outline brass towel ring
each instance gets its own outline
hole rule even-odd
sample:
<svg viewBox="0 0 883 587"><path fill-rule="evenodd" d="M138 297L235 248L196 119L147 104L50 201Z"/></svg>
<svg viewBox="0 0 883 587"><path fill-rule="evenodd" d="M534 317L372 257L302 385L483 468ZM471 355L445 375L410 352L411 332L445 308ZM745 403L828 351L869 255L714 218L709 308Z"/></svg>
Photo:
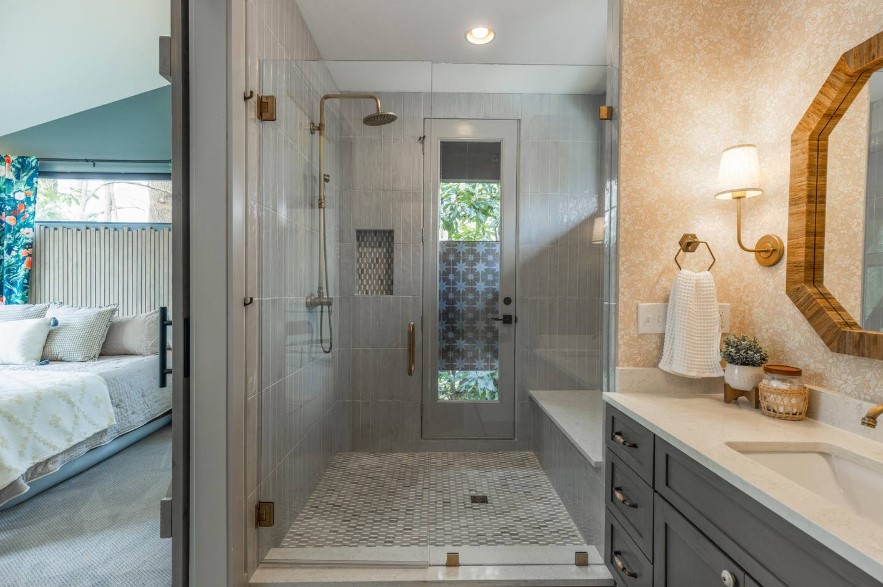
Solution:
<svg viewBox="0 0 883 587"><path fill-rule="evenodd" d="M710 271L717 261L710 246L706 241L700 241L696 235L691 233L684 233L679 241L679 249L675 255L674 260L680 271L683 269L679 261L679 256L682 252L687 253L695 252L701 243L705 245L712 259L711 263L706 270Z"/></svg>

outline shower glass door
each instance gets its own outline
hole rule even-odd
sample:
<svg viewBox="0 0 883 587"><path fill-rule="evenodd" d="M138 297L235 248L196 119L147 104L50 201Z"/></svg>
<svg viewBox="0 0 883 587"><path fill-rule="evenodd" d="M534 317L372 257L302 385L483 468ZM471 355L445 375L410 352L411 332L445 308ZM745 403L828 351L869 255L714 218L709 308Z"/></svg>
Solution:
<svg viewBox="0 0 883 587"><path fill-rule="evenodd" d="M422 433L426 439L514 439L515 397L514 373L516 306L515 299L517 121L494 120L438 120L426 120L425 189L424 247L425 261L424 316L425 368Z"/></svg>

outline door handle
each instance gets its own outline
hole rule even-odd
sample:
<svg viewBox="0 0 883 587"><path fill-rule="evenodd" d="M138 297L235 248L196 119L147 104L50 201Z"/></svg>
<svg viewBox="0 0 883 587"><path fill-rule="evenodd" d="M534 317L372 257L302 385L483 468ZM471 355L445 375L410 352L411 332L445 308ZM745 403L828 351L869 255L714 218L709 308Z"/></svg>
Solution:
<svg viewBox="0 0 883 587"><path fill-rule="evenodd" d="M514 316L511 314L504 314L501 316L491 318L492 320L501 322L506 325L511 325L514 321Z"/></svg>
<svg viewBox="0 0 883 587"><path fill-rule="evenodd" d="M408 376L413 376L415 369L415 356L416 352L415 348L416 344L415 329L415 324L413 321L408 323L407 329L408 343L408 367L407 372Z"/></svg>
<svg viewBox="0 0 883 587"><path fill-rule="evenodd" d="M159 339L158 344L159 381L158 388L167 388L167 377L172 373L172 369L167 367L167 327L172 325L172 321L168 319L168 307L160 307L158 314Z"/></svg>

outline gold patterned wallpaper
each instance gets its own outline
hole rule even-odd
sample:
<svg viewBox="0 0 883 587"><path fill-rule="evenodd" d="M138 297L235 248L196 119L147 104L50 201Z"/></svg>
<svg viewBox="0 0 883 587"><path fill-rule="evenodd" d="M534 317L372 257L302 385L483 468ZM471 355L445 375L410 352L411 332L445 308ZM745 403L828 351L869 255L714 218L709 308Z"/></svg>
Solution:
<svg viewBox="0 0 883 587"><path fill-rule="evenodd" d="M693 231L710 243L718 259L713 271L720 301L732 303L732 331L755 334L770 350L773 361L802 366L807 382L866 400L883 400L883 362L831 353L784 293L785 263L764 269L735 245L735 203L713 199L721 149L748 141L758 146L766 193L745 203L744 240L751 244L768 231L787 239L787 205L791 133L842 52L883 29L883 9L880 0L623 0L622 42L618 342L619 367L656 367L662 348L662 335L637 335L637 302L666 302L677 269L673 262L680 234ZM701 251L688 256L691 268L701 268L709 259ZM863 124L856 119L853 132Z"/></svg>

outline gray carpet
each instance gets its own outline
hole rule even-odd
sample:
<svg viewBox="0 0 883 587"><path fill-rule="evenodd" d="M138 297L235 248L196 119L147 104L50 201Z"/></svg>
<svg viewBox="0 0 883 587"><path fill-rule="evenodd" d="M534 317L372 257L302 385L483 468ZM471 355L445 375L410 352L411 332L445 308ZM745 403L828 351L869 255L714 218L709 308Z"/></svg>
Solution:
<svg viewBox="0 0 883 587"><path fill-rule="evenodd" d="M159 502L167 490L171 473L171 427L167 426L126 450L57 486L0 514L0 585L22 587L32 586L39 587L165 587L171 584L171 541L159 539Z"/></svg>

